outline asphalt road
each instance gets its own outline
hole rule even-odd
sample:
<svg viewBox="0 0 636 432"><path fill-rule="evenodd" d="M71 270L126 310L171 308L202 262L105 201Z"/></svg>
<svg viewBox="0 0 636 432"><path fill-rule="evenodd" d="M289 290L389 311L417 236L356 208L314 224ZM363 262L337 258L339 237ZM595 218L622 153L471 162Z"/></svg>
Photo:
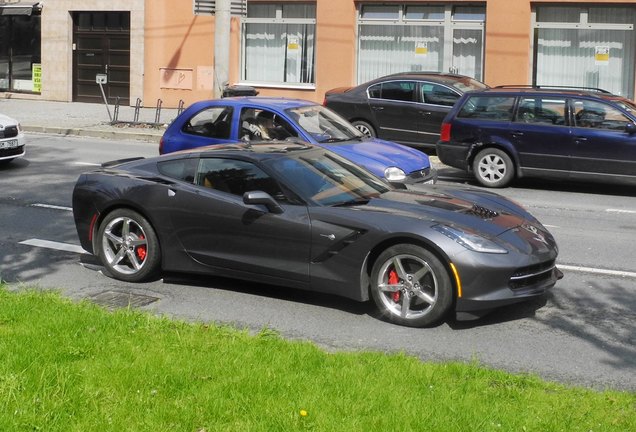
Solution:
<svg viewBox="0 0 636 432"><path fill-rule="evenodd" d="M0 277L16 287L35 285L44 289L57 289L73 299L88 299L110 306L129 301L143 309L185 320L227 323L257 331L268 326L287 337L312 340L330 350L372 350L409 353L425 360L477 361L488 366L516 372L532 372L551 380L590 387L636 390L636 267L634 263L636 231L636 189L613 186L523 181L499 192L526 206L553 232L560 246L559 264L566 275L549 294L538 300L501 309L478 321L460 322L450 319L433 328L415 329L396 326L379 320L371 303L362 304L340 298L257 284L220 279L166 275L163 280L142 284L127 284L102 276L97 260L79 250L70 206L72 187L79 173L107 160L157 154L156 144L128 141L112 141L31 134L27 157L0 168L3 192L0 196ZM441 181L462 184L469 180L463 173L449 168L441 168Z"/></svg>

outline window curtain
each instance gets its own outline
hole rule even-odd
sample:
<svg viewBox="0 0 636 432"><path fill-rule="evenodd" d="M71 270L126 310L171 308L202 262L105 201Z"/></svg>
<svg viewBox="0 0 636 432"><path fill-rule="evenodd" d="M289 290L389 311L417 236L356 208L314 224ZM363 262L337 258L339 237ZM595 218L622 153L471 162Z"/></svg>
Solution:
<svg viewBox="0 0 636 432"><path fill-rule="evenodd" d="M423 26L361 25L359 39L359 71L358 82L364 82L388 74L407 71L441 71L443 64L444 31L442 26Z"/></svg>
<svg viewBox="0 0 636 432"><path fill-rule="evenodd" d="M566 29L544 28L536 28L536 85L563 85L602 88L616 94L634 97L634 73L636 32L632 30L606 29L597 29L601 24L635 24L636 9L616 7L610 8L590 7L588 15L588 22L597 28ZM580 8L552 7L542 7L537 10L537 21L556 23L573 21L573 12L579 12Z"/></svg>
<svg viewBox="0 0 636 432"><path fill-rule="evenodd" d="M538 29L537 48L537 68L536 85L563 85L602 88L616 94L625 95L633 95L634 57L634 32L621 30L598 30Z"/></svg>
<svg viewBox="0 0 636 432"><path fill-rule="evenodd" d="M263 82L310 83L314 83L315 38L313 25L295 24L263 24L251 23L246 25L245 60L245 80Z"/></svg>
<svg viewBox="0 0 636 432"><path fill-rule="evenodd" d="M454 31L453 40L453 65L457 73L475 78L482 81L482 30L459 29Z"/></svg>

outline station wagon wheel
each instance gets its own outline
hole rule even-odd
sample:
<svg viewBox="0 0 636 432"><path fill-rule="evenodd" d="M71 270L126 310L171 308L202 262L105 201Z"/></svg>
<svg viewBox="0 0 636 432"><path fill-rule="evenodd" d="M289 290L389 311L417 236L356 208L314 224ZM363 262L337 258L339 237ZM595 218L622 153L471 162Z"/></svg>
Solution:
<svg viewBox="0 0 636 432"><path fill-rule="evenodd" d="M371 137L375 137L377 136L373 126L366 122L361 120L357 120L352 122L352 125L366 136Z"/></svg>
<svg viewBox="0 0 636 432"><path fill-rule="evenodd" d="M161 254L159 244L155 231L147 220L137 212L127 209L118 209L107 215L100 226L97 239L98 243L97 252L102 263L110 275L117 279L132 282L147 280L159 270Z"/></svg>
<svg viewBox="0 0 636 432"><path fill-rule="evenodd" d="M478 182L482 185L488 187L498 188L506 186L514 179L514 166L512 160L506 152L496 148L487 148L479 152L476 156L473 162L473 172Z"/></svg>
<svg viewBox="0 0 636 432"><path fill-rule="evenodd" d="M371 292L373 300L384 318L394 323L414 327L422 327L435 323L445 316L452 304L452 288L449 275L443 264L433 253L419 246L408 244L400 244L389 248L380 255L374 264L371 276Z"/></svg>

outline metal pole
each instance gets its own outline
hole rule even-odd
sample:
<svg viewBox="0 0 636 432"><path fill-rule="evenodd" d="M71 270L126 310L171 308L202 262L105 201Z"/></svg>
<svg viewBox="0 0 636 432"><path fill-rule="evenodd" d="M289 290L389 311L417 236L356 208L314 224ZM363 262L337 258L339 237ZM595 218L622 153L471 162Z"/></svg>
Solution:
<svg viewBox="0 0 636 432"><path fill-rule="evenodd" d="M215 79L214 88L214 97L219 99L222 95L224 87L228 84L229 78L230 42L231 12L231 0L217 0L215 4L216 5L215 16L215 33L214 56L214 75Z"/></svg>
<svg viewBox="0 0 636 432"><path fill-rule="evenodd" d="M98 83L103 97L104 102L108 112L109 118L111 123L113 122L113 118L111 114L107 99L104 91L103 86L101 82Z"/></svg>

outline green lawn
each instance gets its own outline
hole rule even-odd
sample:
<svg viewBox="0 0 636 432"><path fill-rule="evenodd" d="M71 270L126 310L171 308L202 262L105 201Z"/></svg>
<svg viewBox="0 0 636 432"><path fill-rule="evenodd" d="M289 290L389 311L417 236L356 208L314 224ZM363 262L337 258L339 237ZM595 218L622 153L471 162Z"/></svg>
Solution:
<svg viewBox="0 0 636 432"><path fill-rule="evenodd" d="M0 287L0 431L153 431L371 431L600 431L636 431L636 394L610 391L602 392L547 383L536 377L515 375L487 369L477 364L427 364L409 356L374 353L329 353L308 342L288 342L266 328L257 335L227 327L179 322L129 310L110 312L89 303L75 304L56 295L33 291L14 293Z"/></svg>

